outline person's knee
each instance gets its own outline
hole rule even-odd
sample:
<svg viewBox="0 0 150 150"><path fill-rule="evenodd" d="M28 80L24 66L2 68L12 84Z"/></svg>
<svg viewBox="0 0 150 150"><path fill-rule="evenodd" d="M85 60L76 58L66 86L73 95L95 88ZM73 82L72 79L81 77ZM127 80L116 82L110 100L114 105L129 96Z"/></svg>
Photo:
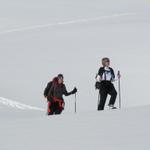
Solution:
<svg viewBox="0 0 150 150"><path fill-rule="evenodd" d="M101 99L105 99L106 98L108 93L105 91L100 91L100 95Z"/></svg>

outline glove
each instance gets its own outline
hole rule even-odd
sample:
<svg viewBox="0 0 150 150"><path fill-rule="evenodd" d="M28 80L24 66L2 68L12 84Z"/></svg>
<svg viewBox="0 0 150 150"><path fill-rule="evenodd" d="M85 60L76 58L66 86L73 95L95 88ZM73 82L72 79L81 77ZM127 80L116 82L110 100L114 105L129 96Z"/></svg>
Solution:
<svg viewBox="0 0 150 150"><path fill-rule="evenodd" d="M100 89L101 85L101 83L100 82L96 82L95 84L95 88L98 89Z"/></svg>
<svg viewBox="0 0 150 150"><path fill-rule="evenodd" d="M77 88L75 87L71 93L72 94L78 93L77 92Z"/></svg>

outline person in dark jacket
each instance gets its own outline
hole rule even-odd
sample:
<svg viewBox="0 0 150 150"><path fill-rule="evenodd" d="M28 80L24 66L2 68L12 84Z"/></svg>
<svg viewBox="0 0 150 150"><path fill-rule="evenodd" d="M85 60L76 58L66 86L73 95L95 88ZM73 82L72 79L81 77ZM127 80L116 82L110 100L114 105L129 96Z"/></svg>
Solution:
<svg viewBox="0 0 150 150"><path fill-rule="evenodd" d="M112 109L116 109L115 104L116 99L117 95L117 92L112 82L115 81L115 75L114 71L110 66L110 59L108 58L104 58L103 57L102 62L103 67L100 67L99 72L98 70L97 82L96 86L98 86L97 88L99 89L100 97L100 101L98 106L98 110L104 110L105 105L107 97L109 94L111 97L109 103L109 107Z"/></svg>
<svg viewBox="0 0 150 150"><path fill-rule="evenodd" d="M61 114L64 108L65 103L63 97L63 95L68 96L72 94L74 94L78 91L77 90L75 87L71 92L68 92L64 83L63 83L64 78L62 74L59 74L58 76L53 79L54 80L48 83L46 89L45 87L44 94L45 98L47 98L48 104L48 115Z"/></svg>

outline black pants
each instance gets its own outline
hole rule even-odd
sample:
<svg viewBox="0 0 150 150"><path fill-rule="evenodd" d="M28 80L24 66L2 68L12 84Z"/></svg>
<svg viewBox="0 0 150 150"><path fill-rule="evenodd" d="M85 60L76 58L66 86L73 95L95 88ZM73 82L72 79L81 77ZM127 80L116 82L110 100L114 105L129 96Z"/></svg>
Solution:
<svg viewBox="0 0 150 150"><path fill-rule="evenodd" d="M107 81L102 81L100 87L100 92L99 90L100 94L100 102L98 108L98 110L104 110L105 105L108 94L111 96L109 103L109 105L114 105L116 100L117 94L117 92L114 86L111 82Z"/></svg>
<svg viewBox="0 0 150 150"><path fill-rule="evenodd" d="M59 103L57 102L48 102L48 113L47 111L48 115L58 115L62 113L63 109L63 107L60 107Z"/></svg>

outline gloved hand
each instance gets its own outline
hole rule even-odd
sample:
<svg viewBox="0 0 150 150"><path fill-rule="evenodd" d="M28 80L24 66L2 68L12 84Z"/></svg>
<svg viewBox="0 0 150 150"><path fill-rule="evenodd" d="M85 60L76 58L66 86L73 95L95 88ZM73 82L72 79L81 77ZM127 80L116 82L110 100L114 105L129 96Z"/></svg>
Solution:
<svg viewBox="0 0 150 150"><path fill-rule="evenodd" d="M101 84L102 83L97 81L95 84L95 88L99 90L100 90Z"/></svg>
<svg viewBox="0 0 150 150"><path fill-rule="evenodd" d="M77 88L75 87L71 93L72 94L78 93L77 92Z"/></svg>

